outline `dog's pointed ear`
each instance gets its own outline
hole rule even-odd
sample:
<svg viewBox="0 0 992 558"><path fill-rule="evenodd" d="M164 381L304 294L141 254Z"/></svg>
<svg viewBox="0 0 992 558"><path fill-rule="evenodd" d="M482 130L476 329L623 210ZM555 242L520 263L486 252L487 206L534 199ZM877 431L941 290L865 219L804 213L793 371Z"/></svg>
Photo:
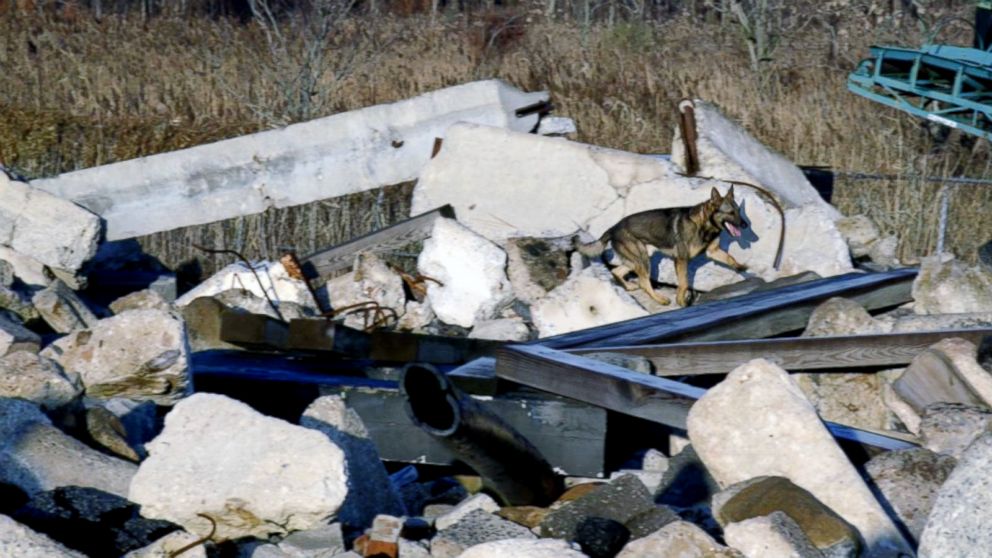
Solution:
<svg viewBox="0 0 992 558"><path fill-rule="evenodd" d="M719 191L714 187L711 190L711 192L710 201L714 202L718 202L722 201L722 197Z"/></svg>
<svg viewBox="0 0 992 558"><path fill-rule="evenodd" d="M733 201L734 197L734 185L731 185L725 197L725 199L729 199L729 200Z"/></svg>

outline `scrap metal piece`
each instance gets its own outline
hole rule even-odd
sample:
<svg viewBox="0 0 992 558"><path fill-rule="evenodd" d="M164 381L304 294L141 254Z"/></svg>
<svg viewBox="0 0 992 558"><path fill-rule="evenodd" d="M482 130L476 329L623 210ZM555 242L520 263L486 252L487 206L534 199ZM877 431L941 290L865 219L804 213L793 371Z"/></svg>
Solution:
<svg viewBox="0 0 992 558"><path fill-rule="evenodd" d="M403 370L399 390L406 400L405 408L411 420L442 443L453 453L475 470L507 505L549 505L561 492L561 484L550 465L535 446L498 416L482 407L479 403L454 386L444 375L428 364L409 364Z"/></svg>

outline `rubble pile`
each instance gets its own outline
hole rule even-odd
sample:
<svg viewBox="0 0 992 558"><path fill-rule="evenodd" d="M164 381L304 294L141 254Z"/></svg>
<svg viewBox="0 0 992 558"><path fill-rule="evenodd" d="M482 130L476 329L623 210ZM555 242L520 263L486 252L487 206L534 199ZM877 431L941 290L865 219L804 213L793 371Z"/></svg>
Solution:
<svg viewBox="0 0 992 558"><path fill-rule="evenodd" d="M992 491L984 490L992 473L992 336L992 271L942 254L923 259L918 272L897 261L895 237L884 237L866 216L845 217L820 196L798 167L760 143L711 104L695 100L692 150L677 129L671 159L628 153L572 142L568 119L536 118L542 107L501 107L499 119L431 117L434 158L415 156L403 168L418 168L411 219L303 259L233 263L183 293L175 275L123 240L107 241L96 205L58 194L57 176L41 188L0 175L0 557L233 556L259 558L452 557L946 557L992 555ZM740 271L701 256L688 269L696 305L675 305L678 275L670 257L650 261L658 292L674 301L665 306L610 273L611 253L595 259L576 250L626 216L650 209L692 206L733 187L747 227L738 237L724 231L718 243L748 269ZM520 94L518 102L546 103L547 95ZM783 259L773 265L784 217ZM416 145L427 149L426 132L418 128ZM373 153L381 167L384 147L375 142Z"/></svg>

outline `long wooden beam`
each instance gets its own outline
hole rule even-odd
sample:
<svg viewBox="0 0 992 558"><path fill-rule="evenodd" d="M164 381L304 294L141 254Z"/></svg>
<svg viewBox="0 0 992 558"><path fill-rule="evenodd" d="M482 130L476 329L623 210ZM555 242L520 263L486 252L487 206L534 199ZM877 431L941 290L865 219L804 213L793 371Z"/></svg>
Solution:
<svg viewBox="0 0 992 558"><path fill-rule="evenodd" d="M823 301L833 296L843 296L854 300L871 309L895 306L911 300L911 284L918 271L914 269L901 269L880 273L852 273L745 295L731 299L710 302L649 316L541 339L533 343L557 349L642 345L667 340L698 340L749 339L773 336L804 328L814 308Z"/></svg>
<svg viewBox="0 0 992 558"><path fill-rule="evenodd" d="M527 345L516 345L502 348L497 352L496 373L498 377L527 386L681 429L686 429L686 417L693 402L705 393L704 389L667 379L635 372L621 367L541 346ZM915 447L912 443L896 437L829 422L824 423L835 437L891 450Z"/></svg>
<svg viewBox="0 0 992 558"><path fill-rule="evenodd" d="M944 339L958 337L979 344L984 337L992 335L992 328L824 337L807 337L683 343L658 345L571 349L566 352L580 355L604 351L644 357L651 360L658 376L675 376L726 373L737 366L755 358L763 358L791 371L837 370L855 368L905 366L930 346Z"/></svg>
<svg viewBox="0 0 992 558"><path fill-rule="evenodd" d="M325 277L335 272L352 267L356 255L363 252L383 252L400 248L414 242L427 238L430 234L435 220L442 217L455 218L454 209L448 204L396 224L356 238L345 243L311 254L302 260L306 270L321 277Z"/></svg>

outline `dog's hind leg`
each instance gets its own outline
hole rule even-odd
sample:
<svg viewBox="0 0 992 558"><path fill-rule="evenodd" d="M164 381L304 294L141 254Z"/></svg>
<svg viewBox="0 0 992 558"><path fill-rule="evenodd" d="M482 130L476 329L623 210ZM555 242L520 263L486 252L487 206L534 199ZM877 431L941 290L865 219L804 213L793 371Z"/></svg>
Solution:
<svg viewBox="0 0 992 558"><path fill-rule="evenodd" d="M685 307L689 305L689 280L688 273L689 265L689 260L684 258L675 258L675 269L678 283L677 298L677 302L679 306Z"/></svg>
<svg viewBox="0 0 992 558"><path fill-rule="evenodd" d="M639 287L637 283L626 279L626 275L632 271L626 264L622 264L611 269L611 273L615 276L624 288L628 291L634 290Z"/></svg>

